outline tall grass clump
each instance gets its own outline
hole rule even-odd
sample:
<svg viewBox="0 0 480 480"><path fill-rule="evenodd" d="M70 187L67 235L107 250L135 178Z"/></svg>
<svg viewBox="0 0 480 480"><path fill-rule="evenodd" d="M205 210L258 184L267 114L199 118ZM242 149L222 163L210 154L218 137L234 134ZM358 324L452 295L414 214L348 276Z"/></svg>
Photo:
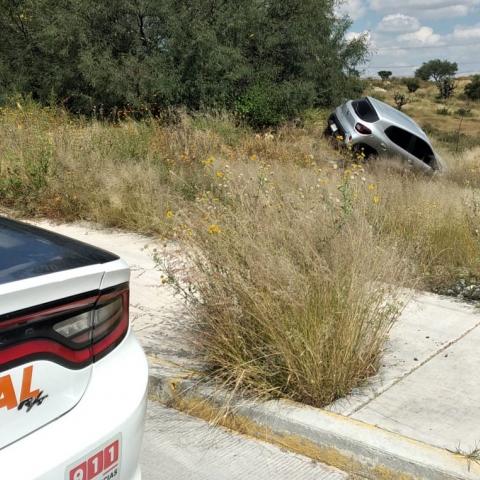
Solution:
<svg viewBox="0 0 480 480"><path fill-rule="evenodd" d="M389 243L376 234L367 220L366 211L376 201L362 185L358 188L345 179L338 188L334 183L320 187L318 173L293 167L275 172L266 167L250 167L231 173L224 184L232 201L230 205L219 204L215 199L202 201L189 217L185 240L189 257L189 274L176 284L190 302L195 319L194 345L209 367L211 374L232 387L262 395L282 396L320 407L348 393L377 371L387 332L402 308L398 288L407 278L409 267L393 242Z"/></svg>

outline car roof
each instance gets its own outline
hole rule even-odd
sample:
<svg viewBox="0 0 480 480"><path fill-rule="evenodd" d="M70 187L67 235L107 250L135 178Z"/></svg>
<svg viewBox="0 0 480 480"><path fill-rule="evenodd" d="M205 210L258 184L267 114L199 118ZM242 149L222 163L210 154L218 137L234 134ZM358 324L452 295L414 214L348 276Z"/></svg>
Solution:
<svg viewBox="0 0 480 480"><path fill-rule="evenodd" d="M393 107L373 97L366 97L370 102L379 115L379 117L392 123L396 126L403 128L411 133L416 135L429 142L429 140L426 134L416 122L407 115Z"/></svg>
<svg viewBox="0 0 480 480"><path fill-rule="evenodd" d="M118 259L119 257L111 253L70 238L36 227L0 216L0 284L57 272L91 265L107 263Z"/></svg>

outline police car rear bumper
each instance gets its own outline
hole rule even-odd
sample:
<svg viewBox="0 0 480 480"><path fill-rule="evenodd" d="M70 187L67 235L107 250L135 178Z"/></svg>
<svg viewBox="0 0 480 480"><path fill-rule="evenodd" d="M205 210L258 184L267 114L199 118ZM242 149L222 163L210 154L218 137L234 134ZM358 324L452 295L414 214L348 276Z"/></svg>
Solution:
<svg viewBox="0 0 480 480"><path fill-rule="evenodd" d="M100 452L104 450L106 456L109 446L118 441L118 462L107 471L99 470L100 474L93 476L94 480L140 480L141 476L138 461L143 434L148 385L148 366L144 352L131 331L121 344L107 356L95 364L89 385L82 399L76 407L58 419L10 445L0 451L0 468L1 478L20 480L88 480L88 476L82 478L83 473L74 472L78 465L81 472L83 464L87 465L90 460L103 462Z"/></svg>

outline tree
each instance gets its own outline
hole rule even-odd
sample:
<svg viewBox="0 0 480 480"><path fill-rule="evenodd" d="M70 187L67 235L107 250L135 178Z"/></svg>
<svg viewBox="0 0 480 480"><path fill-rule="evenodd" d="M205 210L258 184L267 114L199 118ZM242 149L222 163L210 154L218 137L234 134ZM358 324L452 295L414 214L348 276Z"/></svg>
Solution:
<svg viewBox="0 0 480 480"><path fill-rule="evenodd" d="M466 96L471 100L480 100L480 75L474 75L471 80L469 84L466 85L464 91Z"/></svg>
<svg viewBox="0 0 480 480"><path fill-rule="evenodd" d="M30 94L38 102L49 103L54 99L72 111L88 114L100 111L113 115L122 109L132 112L156 111L169 107L183 106L191 110L210 108L235 110L253 124L260 126L276 123L295 116L308 107L330 105L357 93L361 82L356 73L367 53L366 36L361 36L352 40L345 38L351 21L337 16L334 0L287 0L280 2L261 0L112 0L0 0L0 97L15 92Z"/></svg>
<svg viewBox="0 0 480 480"><path fill-rule="evenodd" d="M404 82L409 92L412 93L416 92L420 87L420 82L415 78L406 78Z"/></svg>
<svg viewBox="0 0 480 480"><path fill-rule="evenodd" d="M416 70L415 75L419 79L427 81L432 79L436 82L446 77L453 77L458 70L458 63L450 62L446 60L435 59L423 63L421 67Z"/></svg>
<svg viewBox="0 0 480 480"><path fill-rule="evenodd" d="M423 80L428 80L433 79L436 84L439 91L439 97L443 99L448 99L453 93L456 87L454 76L458 70L458 64L454 62L450 62L446 60L435 59L425 63L415 72L415 76Z"/></svg>
<svg viewBox="0 0 480 480"><path fill-rule="evenodd" d="M392 72L391 71L381 70L383 71L379 71L378 74L382 80L382 81L386 81L392 76Z"/></svg>

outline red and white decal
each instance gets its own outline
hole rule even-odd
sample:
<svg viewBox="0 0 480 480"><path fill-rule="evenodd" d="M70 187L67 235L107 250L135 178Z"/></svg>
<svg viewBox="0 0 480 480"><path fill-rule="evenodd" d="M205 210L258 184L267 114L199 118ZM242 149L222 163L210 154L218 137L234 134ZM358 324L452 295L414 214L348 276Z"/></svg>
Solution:
<svg viewBox="0 0 480 480"><path fill-rule="evenodd" d="M118 436L101 447L96 449L67 469L66 473L65 480L116 480L120 475L121 441L121 436Z"/></svg>

